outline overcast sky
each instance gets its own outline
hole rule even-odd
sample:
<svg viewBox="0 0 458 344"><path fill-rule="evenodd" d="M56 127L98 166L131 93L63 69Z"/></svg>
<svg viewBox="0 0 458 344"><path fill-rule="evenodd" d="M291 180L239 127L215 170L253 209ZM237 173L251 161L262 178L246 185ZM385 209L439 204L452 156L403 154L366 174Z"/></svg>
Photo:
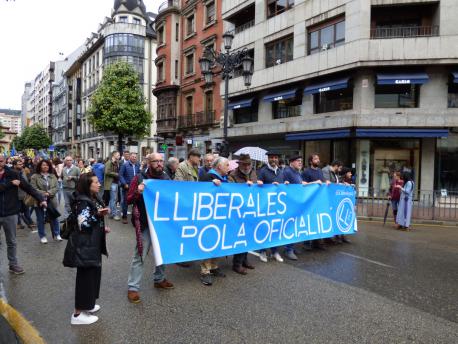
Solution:
<svg viewBox="0 0 458 344"><path fill-rule="evenodd" d="M106 16L110 16L114 0L16 0L12 1L0 0L0 108L21 109L21 98L24 88L24 83L33 79L40 71L44 70L49 61L61 60L82 45L91 32L96 32L98 25ZM160 0L144 0L148 12L157 12L157 8L161 2ZM63 52L63 56L58 54Z"/></svg>

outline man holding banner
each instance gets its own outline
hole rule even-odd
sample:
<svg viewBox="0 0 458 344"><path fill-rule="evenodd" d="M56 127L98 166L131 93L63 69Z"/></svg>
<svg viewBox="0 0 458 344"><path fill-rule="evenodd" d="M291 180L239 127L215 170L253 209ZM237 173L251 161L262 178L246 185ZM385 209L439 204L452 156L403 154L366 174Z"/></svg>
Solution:
<svg viewBox="0 0 458 344"><path fill-rule="evenodd" d="M254 169L252 165L252 160L248 154L241 154L238 163L238 168L230 173L229 178L229 182L236 183L244 183L250 185L256 184L259 185L263 185L263 182L257 179L256 171ZM242 275L247 275L247 269L254 269L253 265L249 264L247 257L247 252L243 252L245 253L234 254L233 259L233 271Z"/></svg>
<svg viewBox="0 0 458 344"><path fill-rule="evenodd" d="M152 244L150 231L147 219L147 213L143 196L143 192L145 187L144 181L149 179L170 180L169 176L163 171L164 163L162 155L158 153L151 153L148 157L148 165L147 169L133 178L128 192L127 199L127 204L133 204L132 215L132 221L135 227L137 243L131 265L128 280L128 298L131 303L140 303L139 289L144 267L144 261ZM161 264L157 264L154 273L154 287L161 289L171 289L175 286L165 278L165 267Z"/></svg>
<svg viewBox="0 0 458 344"><path fill-rule="evenodd" d="M224 183L228 182L229 164L229 160L223 157L218 157L212 164L212 168L199 180L205 182L212 181L217 187ZM225 277L226 275L219 269L215 258L211 258L202 261L200 267L201 265L201 280L202 284L209 286L213 285L213 277Z"/></svg>

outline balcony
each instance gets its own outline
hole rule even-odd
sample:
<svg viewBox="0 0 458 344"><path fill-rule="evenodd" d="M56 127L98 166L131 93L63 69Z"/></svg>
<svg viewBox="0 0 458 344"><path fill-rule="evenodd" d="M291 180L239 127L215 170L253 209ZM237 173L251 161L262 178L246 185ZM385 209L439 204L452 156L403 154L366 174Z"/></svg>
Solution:
<svg viewBox="0 0 458 344"><path fill-rule="evenodd" d="M161 4L158 9L158 13L160 13L170 8L174 7L178 8L179 6L179 1L177 0L168 0L161 3Z"/></svg>
<svg viewBox="0 0 458 344"><path fill-rule="evenodd" d="M181 116L178 116L178 128L182 129L189 128L196 128L208 126L213 126L215 123L215 111L208 111L204 112L198 112L194 114L190 114Z"/></svg>
<svg viewBox="0 0 458 344"><path fill-rule="evenodd" d="M398 27L380 27L371 30L371 39L382 39L399 38L403 38L426 37L439 36L439 26L402 26Z"/></svg>
<svg viewBox="0 0 458 344"><path fill-rule="evenodd" d="M157 131L162 133L165 132L169 132L176 131L177 119L176 117L169 117L167 118L161 118L156 120L157 124Z"/></svg>
<svg viewBox="0 0 458 344"><path fill-rule="evenodd" d="M237 34L251 27L253 27L255 22L254 19L253 19L249 21L234 27L234 33Z"/></svg>

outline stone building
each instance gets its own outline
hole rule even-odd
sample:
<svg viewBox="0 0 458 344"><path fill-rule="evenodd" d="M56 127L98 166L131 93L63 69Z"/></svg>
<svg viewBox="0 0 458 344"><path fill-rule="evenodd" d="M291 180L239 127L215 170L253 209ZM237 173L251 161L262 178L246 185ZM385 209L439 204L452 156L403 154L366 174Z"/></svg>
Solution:
<svg viewBox="0 0 458 344"><path fill-rule="evenodd" d="M230 127L228 134L232 152L243 146L259 146L280 151L284 158L299 153L306 159L311 152L319 152L324 163L339 159L356 171L359 194L385 195L389 173L395 169L407 169L413 172L417 189L428 190L441 189L458 190L458 27L455 20L458 15L458 2L453 0L370 0L222 0L222 15L226 30L235 30L233 48L252 50L254 55L254 72L251 87L247 90L241 77L234 77L229 84ZM214 129L210 136L216 138L222 136L222 129Z"/></svg>

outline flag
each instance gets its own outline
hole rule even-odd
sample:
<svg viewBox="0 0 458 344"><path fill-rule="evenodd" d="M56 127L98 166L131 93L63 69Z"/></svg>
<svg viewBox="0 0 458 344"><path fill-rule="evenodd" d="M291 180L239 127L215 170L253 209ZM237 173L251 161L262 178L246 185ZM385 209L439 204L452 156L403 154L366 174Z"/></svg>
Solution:
<svg viewBox="0 0 458 344"><path fill-rule="evenodd" d="M9 156L15 156L17 152L16 151L14 145L13 145L10 153L11 155Z"/></svg>

